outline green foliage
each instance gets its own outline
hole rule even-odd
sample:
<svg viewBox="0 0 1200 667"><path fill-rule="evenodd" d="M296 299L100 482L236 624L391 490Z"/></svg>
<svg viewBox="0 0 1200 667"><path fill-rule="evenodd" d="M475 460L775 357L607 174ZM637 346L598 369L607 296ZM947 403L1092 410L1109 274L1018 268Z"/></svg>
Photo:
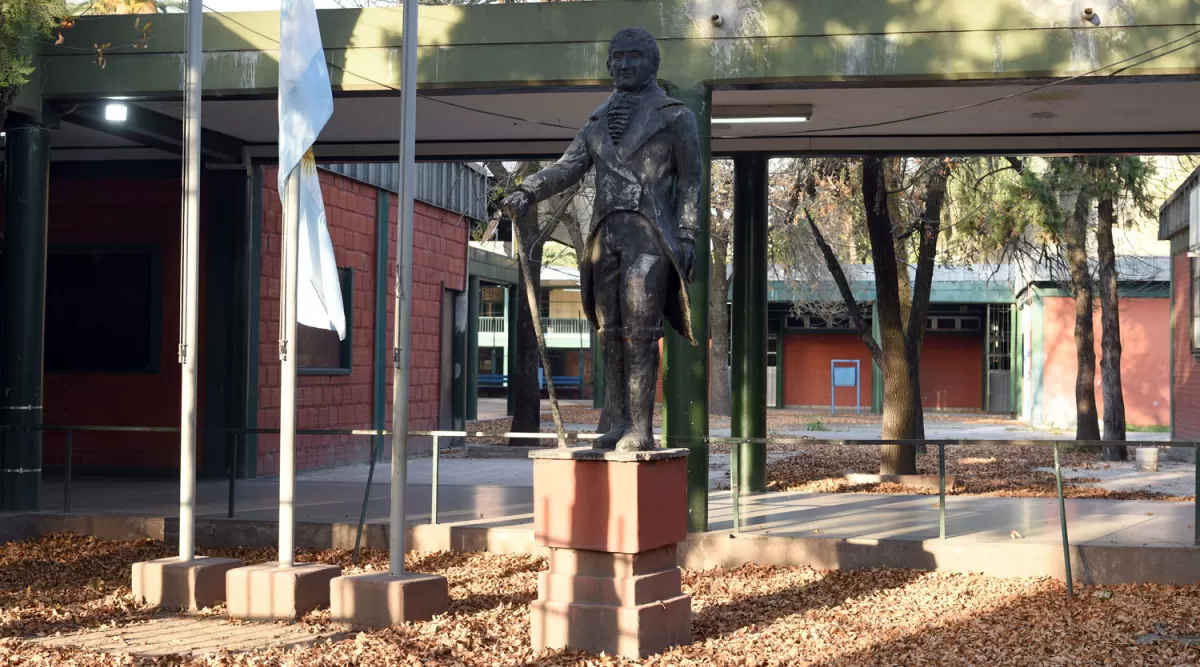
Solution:
<svg viewBox="0 0 1200 667"><path fill-rule="evenodd" d="M1126 425L1126 432L1143 433L1170 433L1170 425L1145 425L1141 426L1137 425Z"/></svg>
<svg viewBox="0 0 1200 667"><path fill-rule="evenodd" d="M0 0L0 88L6 92L5 101L15 92L15 88L25 84L34 70L30 56L30 43L34 40L46 38L68 12L63 0ZM0 109L1 114L7 109Z"/></svg>
<svg viewBox="0 0 1200 667"><path fill-rule="evenodd" d="M1058 262L1064 225L1070 218L1076 197L1082 197L1092 202L1107 197L1112 197L1127 222L1137 216L1155 220L1155 167L1152 161L1139 157L1089 156L1053 158L1025 158L1020 174L1003 158L983 158L964 161L956 171L950 186L954 222L951 226L953 258L962 261L1006 261L1024 257L1053 265Z"/></svg>
<svg viewBox="0 0 1200 667"><path fill-rule="evenodd" d="M807 431L813 432L814 431L823 431L827 430L825 425L822 419L818 418L807 423L805 429Z"/></svg>

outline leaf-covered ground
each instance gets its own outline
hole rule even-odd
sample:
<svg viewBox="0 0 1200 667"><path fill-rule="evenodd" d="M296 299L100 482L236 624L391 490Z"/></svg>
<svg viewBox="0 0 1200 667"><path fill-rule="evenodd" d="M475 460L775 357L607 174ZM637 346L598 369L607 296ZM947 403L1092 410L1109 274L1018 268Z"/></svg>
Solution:
<svg viewBox="0 0 1200 667"><path fill-rule="evenodd" d="M1053 449L1047 446L993 445L989 446L958 446L946 448L946 473L955 477L954 488L947 486L947 494L1004 497L1057 497L1055 475L1037 468L1054 468ZM879 464L878 450L873 447L828 445L803 447L803 453L768 464L767 477L769 488L780 491L924 494L937 495L937 489L911 487L891 483L851 485L845 478L845 473L877 473ZM1195 496L1177 496L1148 491L1114 491L1085 484L1097 479L1089 477L1064 478L1064 496L1072 498L1148 499L1183 501L1192 500ZM1063 448L1059 455L1063 466L1095 469L1107 465L1098 461L1094 452ZM938 475L937 447L927 447L927 454L917 456L917 467L920 474Z"/></svg>
<svg viewBox="0 0 1200 667"><path fill-rule="evenodd" d="M1200 587L1122 586L1077 589L1077 598L1066 600L1062 584L1048 579L1005 579L901 570L821 571L805 568L746 566L733 570L685 571L684 587L693 597L693 643L646 661L655 665L817 665L828 667L887 665L1048 665L1179 666L1200 664L1200 647L1187 642L1200 632ZM441 574L449 578L451 601L448 613L430 622L368 633L348 633L343 639L285 650L267 649L247 653L149 659L94 654L78 649L49 649L22 638L144 622L154 614L131 603L128 585L130 564L139 560L169 555L172 549L154 541L118 542L68 535L54 535L0 546L0 660L0 664L18 666L67 665L326 666L373 665L599 665L632 664L621 660L561 652L534 653L530 647L528 603L536 597L536 573L546 565L538 557L440 553L410 555L406 562L411 570ZM346 551L307 552L300 559L336 563L353 572ZM274 558L269 549L213 552L259 562ZM365 552L364 568L385 569L387 553ZM328 613L316 612L302 620L314 628L325 627ZM1172 638L1145 643L1152 631Z"/></svg>

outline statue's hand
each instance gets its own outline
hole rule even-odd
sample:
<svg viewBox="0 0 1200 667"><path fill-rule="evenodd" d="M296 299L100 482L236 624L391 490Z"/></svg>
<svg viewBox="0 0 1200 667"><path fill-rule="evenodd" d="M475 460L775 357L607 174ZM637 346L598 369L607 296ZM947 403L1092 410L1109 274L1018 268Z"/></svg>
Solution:
<svg viewBox="0 0 1200 667"><path fill-rule="evenodd" d="M681 239L680 244L680 254L681 268L684 274L685 279L689 284L695 281L695 250L694 241L690 239Z"/></svg>
<svg viewBox="0 0 1200 667"><path fill-rule="evenodd" d="M518 189L503 200L500 205L501 209L512 219L517 220L524 218L528 213L534 202L530 193L525 190Z"/></svg>

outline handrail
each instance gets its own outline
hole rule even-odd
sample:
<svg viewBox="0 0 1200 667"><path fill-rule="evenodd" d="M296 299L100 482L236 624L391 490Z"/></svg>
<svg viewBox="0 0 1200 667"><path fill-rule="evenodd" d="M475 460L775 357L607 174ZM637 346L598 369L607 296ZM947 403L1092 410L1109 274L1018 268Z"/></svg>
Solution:
<svg viewBox="0 0 1200 667"><path fill-rule="evenodd" d="M1059 449L1064 443L1076 447L1094 447L1115 444L1111 441L1045 440L1001 440L911 439L843 440L802 437L778 437L750 438L708 436L701 438L669 438L672 444L695 442L736 445L746 443L784 445L827 446L933 445L938 447L939 489L939 538L946 539L945 446L1048 446L1054 449L1056 483L1068 597L1073 595L1072 571ZM179 427L47 424L32 426L0 424L0 431L60 431L66 434L64 497L64 513L70 512L74 432L139 433L179 433ZM438 524L438 498L440 482L440 438L490 438L555 440L558 436L554 433L533 433L430 430L409 432L410 436L433 437L430 522ZM201 432L234 435L230 460L228 516L234 517L237 461L240 440L250 434L272 435L280 433L279 429L214 427L200 428ZM306 429L296 429L298 435L326 435L372 437L392 435L392 431L376 429ZM734 533L741 531L740 490L737 482L739 457L731 451L731 489ZM1200 450L1200 441L1125 441L1118 443L1128 447L1189 447ZM377 454L373 449L354 555L357 560ZM1200 474L1196 475L1194 543L1200 546ZM568 436L584 441L599 438L600 434L592 432L567 432ZM654 438L661 442L664 436L656 434Z"/></svg>

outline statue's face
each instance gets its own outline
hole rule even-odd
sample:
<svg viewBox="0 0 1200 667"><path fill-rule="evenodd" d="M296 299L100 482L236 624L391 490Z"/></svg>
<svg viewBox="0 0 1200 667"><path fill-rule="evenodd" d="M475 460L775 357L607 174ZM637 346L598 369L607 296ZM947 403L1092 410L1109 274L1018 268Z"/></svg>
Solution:
<svg viewBox="0 0 1200 667"><path fill-rule="evenodd" d="M654 65L651 54L645 52L634 39L622 37L615 42L610 52L608 66L611 75L617 88L624 91L637 90L650 80L655 74Z"/></svg>

